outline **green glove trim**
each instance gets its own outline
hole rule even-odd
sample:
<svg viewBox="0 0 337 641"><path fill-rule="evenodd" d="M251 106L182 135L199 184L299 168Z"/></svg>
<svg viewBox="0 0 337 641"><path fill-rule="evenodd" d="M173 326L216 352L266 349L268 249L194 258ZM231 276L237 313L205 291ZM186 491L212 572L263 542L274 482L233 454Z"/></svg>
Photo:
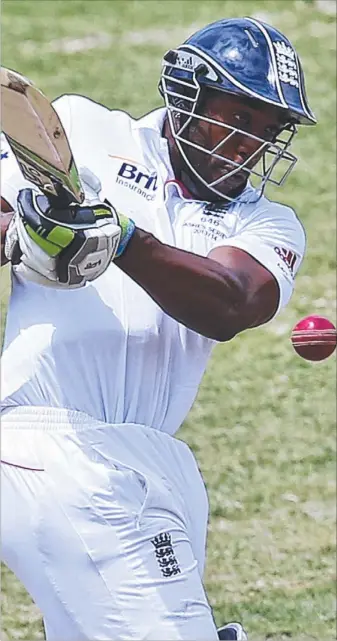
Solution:
<svg viewBox="0 0 337 641"><path fill-rule="evenodd" d="M96 218L101 216L106 217L111 217L111 212L109 209L99 208L95 208L94 206L93 210Z"/></svg>
<svg viewBox="0 0 337 641"><path fill-rule="evenodd" d="M57 257L62 250L70 245L76 234L70 229L59 226L57 226L51 230L46 238L41 237L38 233L34 231L30 225L26 224L25 227L28 234L37 245L47 254L52 257Z"/></svg>
<svg viewBox="0 0 337 641"><path fill-rule="evenodd" d="M59 226L55 226L49 233L46 239L62 248L68 247L73 240L75 236L75 232L71 229L66 227Z"/></svg>

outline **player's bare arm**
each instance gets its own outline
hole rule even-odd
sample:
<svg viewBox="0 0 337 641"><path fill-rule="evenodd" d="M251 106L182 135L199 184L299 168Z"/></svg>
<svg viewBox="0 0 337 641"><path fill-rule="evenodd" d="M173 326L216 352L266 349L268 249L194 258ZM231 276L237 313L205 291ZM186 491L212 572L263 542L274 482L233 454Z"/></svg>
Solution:
<svg viewBox="0 0 337 641"><path fill-rule="evenodd" d="M115 263L145 290L166 313L189 328L207 337L220 341L228 341L240 332L250 327L257 326L269 320L277 310L279 295L278 286L275 279L269 271L243 250L233 247L220 247L212 250L208 257L203 257L162 243L152 235L137 228L126 250ZM5 234L12 216L10 205L2 198L1 231L1 248L2 264L9 262L4 253Z"/></svg>
<svg viewBox="0 0 337 641"><path fill-rule="evenodd" d="M1 265L8 263L8 258L6 257L4 252L5 238L8 227L13 215L13 210L7 201L1 196L1 210L0 221L1 243Z"/></svg>
<svg viewBox="0 0 337 641"><path fill-rule="evenodd" d="M268 270L261 265L245 251L234 247L222 247L212 250L208 257L203 257L163 244L152 235L137 228L130 242L127 249L116 262L120 268L138 283L157 303L165 312L186 326L203 335L219 341L228 341L240 332L250 327L257 326L269 320L277 310L279 295L278 286L275 279Z"/></svg>
<svg viewBox="0 0 337 641"><path fill-rule="evenodd" d="M151 234L136 228L125 252L114 260L118 266L144 289L167 314L187 327L207 337L220 341L228 341L240 332L250 327L257 326L269 320L277 310L279 297L278 285L272 274L245 251L234 247L219 247L212 250L207 258L162 243ZM12 214L7 213L3 226L3 239ZM5 208L10 208L7 202Z"/></svg>

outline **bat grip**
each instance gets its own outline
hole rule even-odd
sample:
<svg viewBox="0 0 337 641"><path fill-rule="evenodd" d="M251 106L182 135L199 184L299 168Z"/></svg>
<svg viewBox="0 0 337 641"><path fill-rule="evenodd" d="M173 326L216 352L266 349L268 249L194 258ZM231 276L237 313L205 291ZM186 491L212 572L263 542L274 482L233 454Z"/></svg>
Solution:
<svg viewBox="0 0 337 641"><path fill-rule="evenodd" d="M56 221L71 224L74 220L75 215L72 211L71 205L74 205L74 199L71 194L60 185L57 188L58 194L56 195L50 194L45 192L50 206L51 211L48 212L48 215Z"/></svg>

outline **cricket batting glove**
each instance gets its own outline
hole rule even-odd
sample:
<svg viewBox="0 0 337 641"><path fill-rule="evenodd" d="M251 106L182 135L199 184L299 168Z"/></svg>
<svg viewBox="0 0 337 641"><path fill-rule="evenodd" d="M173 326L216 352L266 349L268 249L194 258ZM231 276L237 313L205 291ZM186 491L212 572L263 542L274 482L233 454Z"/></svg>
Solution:
<svg viewBox="0 0 337 641"><path fill-rule="evenodd" d="M113 259L120 256L125 249L135 229L135 225L132 220L120 214L110 205L92 199L88 205L73 205L65 210L58 210L52 207L47 197L31 189L24 189L19 192L17 203L17 211L12 220L6 235L5 253L8 259L16 264L15 271L27 279L50 287L69 288L79 288L103 274Z"/></svg>

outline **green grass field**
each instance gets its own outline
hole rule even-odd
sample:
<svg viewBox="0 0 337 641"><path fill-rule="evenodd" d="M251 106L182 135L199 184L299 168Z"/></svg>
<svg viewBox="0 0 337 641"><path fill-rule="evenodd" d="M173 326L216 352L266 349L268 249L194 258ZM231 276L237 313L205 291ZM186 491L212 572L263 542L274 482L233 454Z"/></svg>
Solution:
<svg viewBox="0 0 337 641"><path fill-rule="evenodd" d="M336 17L321 10L322 3L289 0L155 1L2 0L2 63L31 77L51 99L65 92L83 93L111 107L124 108L137 117L162 103L156 90L162 54L205 23L227 16L255 15L283 30L298 48L306 73L308 94L320 124L314 129L302 129L293 148L301 161L283 189L267 192L296 209L307 230L308 250L291 304L275 321L263 328L249 331L216 349L194 407L179 434L194 449L208 487L211 507L206 585L217 623L239 618L250 633L250 641L297 639L328 641L336 638L336 605L335 582L336 558L336 391L336 356L315 365L297 357L288 338L294 322L310 313L322 313L335 322L336 304L335 240L336 192ZM43 639L40 614L11 573L2 569L2 626L9 639Z"/></svg>

